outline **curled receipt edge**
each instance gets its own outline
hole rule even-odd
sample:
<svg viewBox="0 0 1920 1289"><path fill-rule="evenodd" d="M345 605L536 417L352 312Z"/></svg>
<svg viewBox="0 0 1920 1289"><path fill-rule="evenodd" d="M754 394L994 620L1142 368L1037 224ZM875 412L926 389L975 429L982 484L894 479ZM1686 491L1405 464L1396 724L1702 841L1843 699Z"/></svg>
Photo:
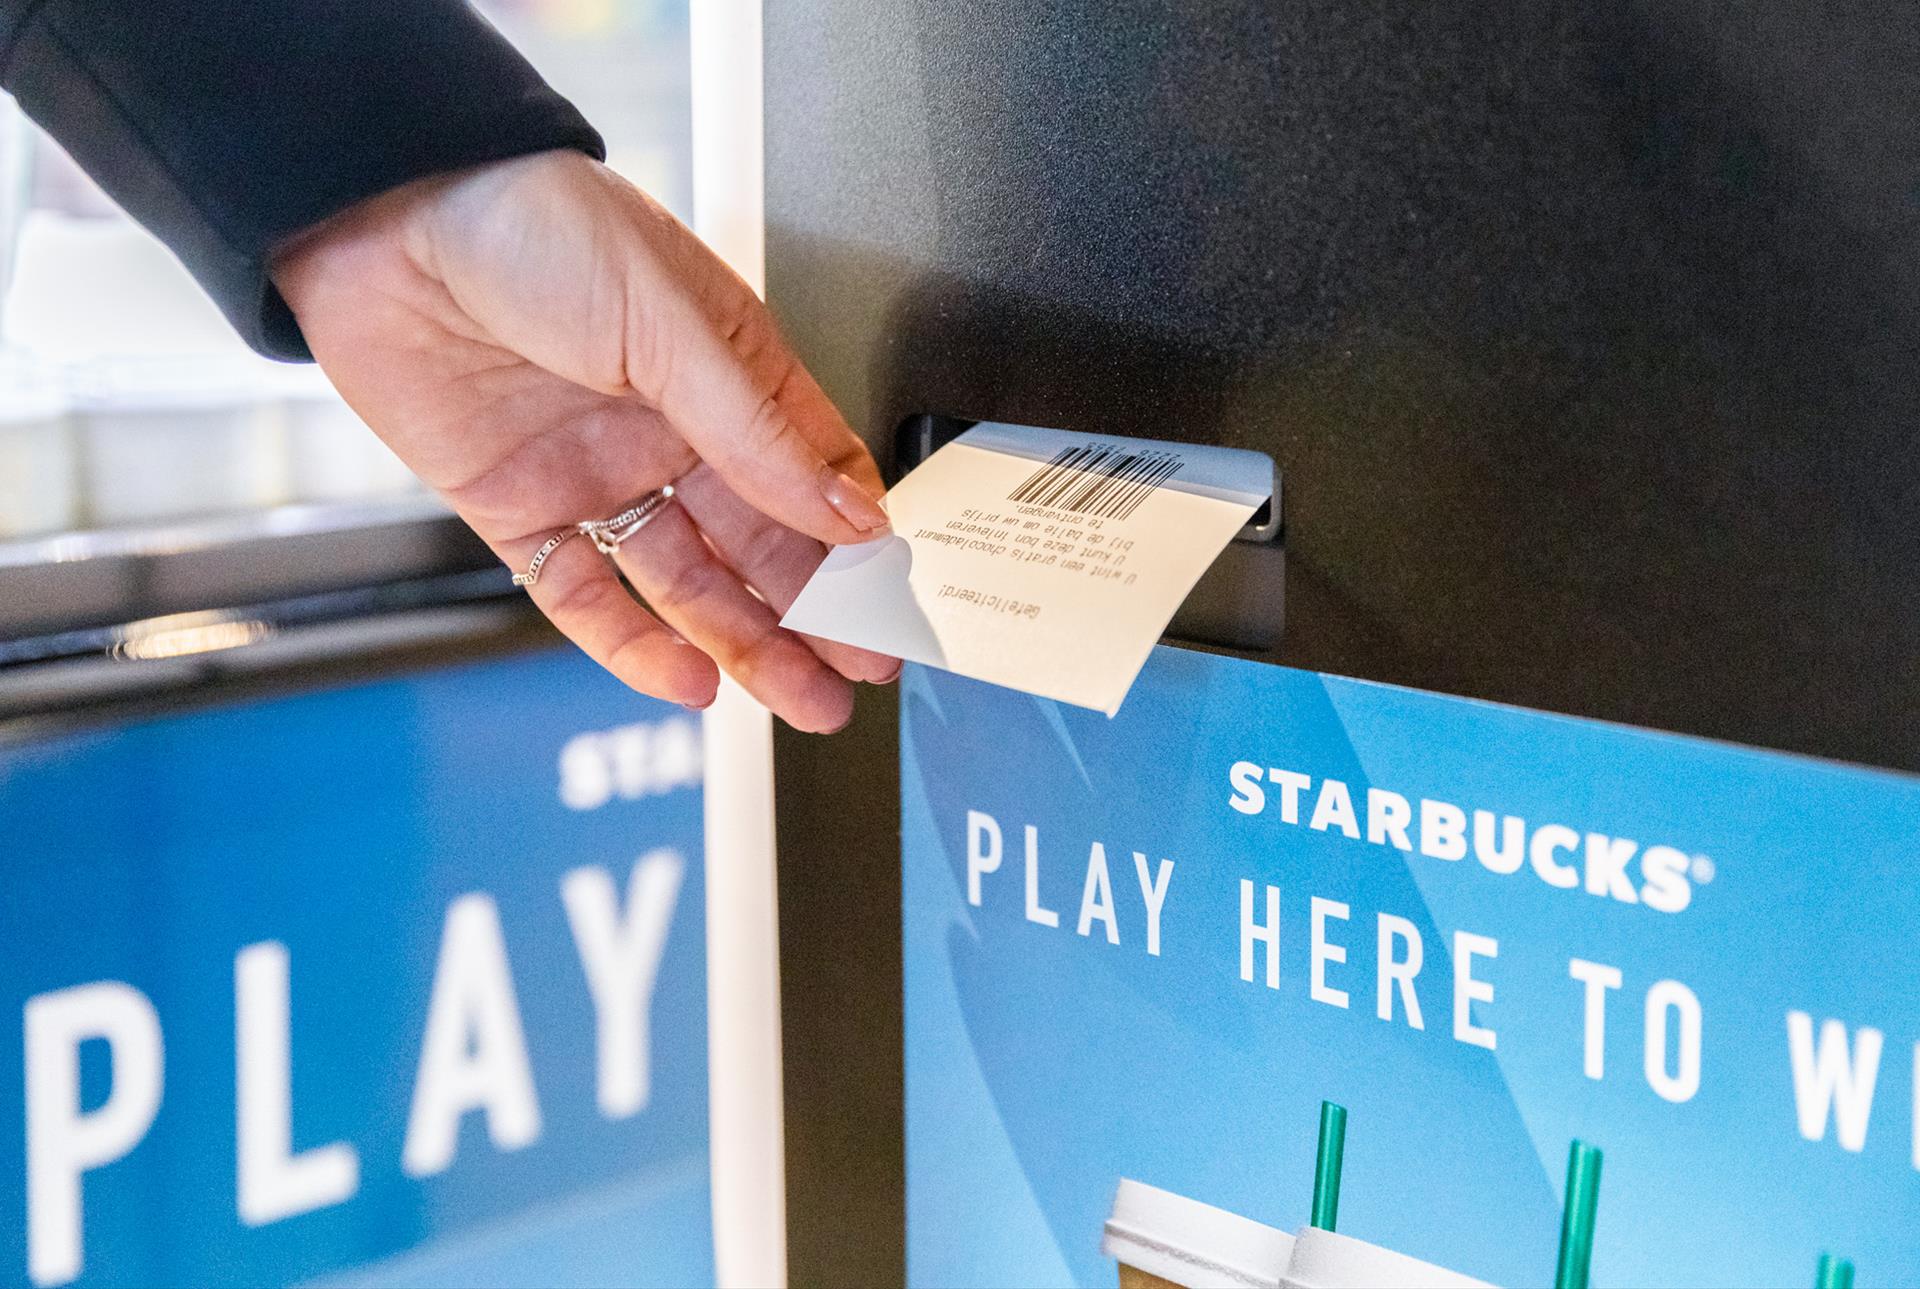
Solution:
<svg viewBox="0 0 1920 1289"><path fill-rule="evenodd" d="M1178 607L1214 560L1272 492L1272 467L1265 455L1245 450L982 422L933 454L886 495L892 536L831 550L781 621L787 628L1113 715Z"/></svg>

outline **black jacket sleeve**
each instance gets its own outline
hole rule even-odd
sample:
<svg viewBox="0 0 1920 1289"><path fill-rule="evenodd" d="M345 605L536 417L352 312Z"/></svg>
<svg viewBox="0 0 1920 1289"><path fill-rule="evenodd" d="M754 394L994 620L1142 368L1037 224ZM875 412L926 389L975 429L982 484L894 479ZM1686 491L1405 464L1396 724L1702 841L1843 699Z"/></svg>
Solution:
<svg viewBox="0 0 1920 1289"><path fill-rule="evenodd" d="M122 206L170 246L254 349L281 358L310 357L290 310L267 279L267 256L281 240L363 199L422 176L541 150L570 147L603 157L603 144L591 127L464 0L0 0L0 82Z"/></svg>

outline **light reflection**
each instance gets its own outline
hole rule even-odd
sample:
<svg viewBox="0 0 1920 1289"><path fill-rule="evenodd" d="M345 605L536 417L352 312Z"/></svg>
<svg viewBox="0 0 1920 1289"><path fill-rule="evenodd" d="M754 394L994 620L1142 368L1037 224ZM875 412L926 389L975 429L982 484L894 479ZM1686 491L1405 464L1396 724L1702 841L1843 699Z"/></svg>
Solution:
<svg viewBox="0 0 1920 1289"><path fill-rule="evenodd" d="M265 622L255 619L234 619L220 612L200 612L165 616L131 624L123 629L120 640L112 647L113 657L133 660L171 659L241 647L255 643L272 634L272 628Z"/></svg>

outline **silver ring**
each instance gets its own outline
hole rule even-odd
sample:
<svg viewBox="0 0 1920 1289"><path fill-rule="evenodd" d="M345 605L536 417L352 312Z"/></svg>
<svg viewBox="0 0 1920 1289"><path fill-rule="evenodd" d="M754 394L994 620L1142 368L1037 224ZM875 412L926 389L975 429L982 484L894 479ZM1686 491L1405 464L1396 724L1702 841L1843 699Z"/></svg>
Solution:
<svg viewBox="0 0 1920 1289"><path fill-rule="evenodd" d="M536 584L542 567L548 558L564 543L576 536L587 535L603 555L614 556L623 544L651 522L676 495L674 485L668 484L637 499L616 515L606 519L580 521L571 527L556 531L534 554L525 573L515 573L512 580L515 586L530 587Z"/></svg>
<svg viewBox="0 0 1920 1289"><path fill-rule="evenodd" d="M576 527L578 531L590 536L601 553L610 556L616 554L622 544L640 531L676 496L674 486L669 484L638 499L618 514L608 519L581 521Z"/></svg>

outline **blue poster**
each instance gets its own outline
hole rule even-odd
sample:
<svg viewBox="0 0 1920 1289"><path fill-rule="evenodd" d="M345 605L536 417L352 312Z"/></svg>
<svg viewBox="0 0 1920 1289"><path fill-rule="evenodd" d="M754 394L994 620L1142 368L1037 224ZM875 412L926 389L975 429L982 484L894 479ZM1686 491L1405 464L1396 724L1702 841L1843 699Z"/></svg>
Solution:
<svg viewBox="0 0 1920 1289"><path fill-rule="evenodd" d="M1912 952L1920 942L1920 780L1161 647L1114 720L921 668L907 669L902 724L909 1281L916 1285L1808 1285L1852 1271L1861 1286L1920 1284L1920 982Z"/></svg>
<svg viewBox="0 0 1920 1289"><path fill-rule="evenodd" d="M39 1285L686 1285L712 1282L699 718L629 692L571 649L0 744L0 1046L0 1282Z"/></svg>

